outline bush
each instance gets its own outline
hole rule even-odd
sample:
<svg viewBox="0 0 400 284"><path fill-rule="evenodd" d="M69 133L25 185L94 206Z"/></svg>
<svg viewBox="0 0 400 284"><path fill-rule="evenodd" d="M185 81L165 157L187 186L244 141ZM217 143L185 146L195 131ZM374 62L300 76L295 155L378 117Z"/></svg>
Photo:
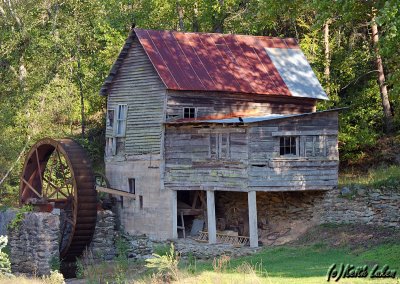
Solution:
<svg viewBox="0 0 400 284"><path fill-rule="evenodd" d="M15 218L8 224L8 229L13 230L17 229L23 220L24 218L24 214L28 212L32 212L33 210L33 206L31 205L24 205L24 206L20 208L16 214Z"/></svg>
<svg viewBox="0 0 400 284"><path fill-rule="evenodd" d="M179 257L175 250L173 243L171 243L169 251L165 255L161 255L153 253L154 258L146 259L146 267L153 268L157 269L158 275L160 277L167 282L171 280L178 280L179 272L178 267L179 261Z"/></svg>
<svg viewBox="0 0 400 284"><path fill-rule="evenodd" d="M65 283L63 275L60 272L56 271L51 271L49 276L43 276L42 279L44 283L49 284L63 284Z"/></svg>
<svg viewBox="0 0 400 284"><path fill-rule="evenodd" d="M0 275L9 274L11 273L11 266L10 261L8 256L3 250L6 246L8 242L8 240L7 236L0 236Z"/></svg>

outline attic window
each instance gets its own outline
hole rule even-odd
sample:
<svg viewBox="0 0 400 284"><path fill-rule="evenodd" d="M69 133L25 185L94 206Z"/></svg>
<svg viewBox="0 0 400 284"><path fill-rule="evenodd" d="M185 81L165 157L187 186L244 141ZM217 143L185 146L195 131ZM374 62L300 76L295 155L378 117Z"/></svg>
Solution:
<svg viewBox="0 0 400 284"><path fill-rule="evenodd" d="M183 110L183 117L186 118L195 118L196 116L196 108L189 107L185 107Z"/></svg>
<svg viewBox="0 0 400 284"><path fill-rule="evenodd" d="M297 143L298 137L294 136L283 136L285 137L280 137L280 154L281 156L286 155L297 155Z"/></svg>

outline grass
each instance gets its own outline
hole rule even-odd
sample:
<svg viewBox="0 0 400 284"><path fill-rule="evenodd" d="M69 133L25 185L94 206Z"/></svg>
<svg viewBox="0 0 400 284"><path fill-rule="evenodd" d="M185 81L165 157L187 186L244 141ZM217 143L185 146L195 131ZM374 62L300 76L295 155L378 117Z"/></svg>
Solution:
<svg viewBox="0 0 400 284"><path fill-rule="evenodd" d="M328 269L333 263L340 264L340 263L351 264L358 266L368 265L369 272L376 263L381 266L388 264L390 268L400 272L400 244L387 244L381 245L367 251L355 253L346 248L328 248L323 243L310 246L295 247L285 246L274 248L268 248L253 256L243 257L231 260L226 270L222 272L214 271L212 263L206 262L197 264L197 268L195 273L191 275L187 274L178 281L180 283L290 283L326 283L326 277ZM338 282L345 283L399 283L399 279L386 279L378 280L366 278L360 279L343 279ZM247 264L249 268L245 274L242 269L243 264Z"/></svg>
<svg viewBox="0 0 400 284"><path fill-rule="evenodd" d="M400 191L400 166L394 165L387 167L382 167L371 169L366 173L362 173L344 172L339 175L339 186L344 187L342 186L352 187L356 186L368 188L383 189L388 189L393 190Z"/></svg>

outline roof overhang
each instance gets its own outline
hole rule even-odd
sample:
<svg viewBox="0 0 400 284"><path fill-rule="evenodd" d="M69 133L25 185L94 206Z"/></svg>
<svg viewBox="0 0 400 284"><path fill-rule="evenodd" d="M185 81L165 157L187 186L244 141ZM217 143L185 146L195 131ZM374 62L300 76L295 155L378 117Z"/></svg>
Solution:
<svg viewBox="0 0 400 284"><path fill-rule="evenodd" d="M323 113L337 112L348 109L347 107L343 108L338 108L308 113L296 114L272 114L264 116L254 117L236 117L221 119L192 120L166 122L163 124L170 125L199 125L204 124L208 125L213 124L225 124L244 125L261 122L273 120L277 120L290 118L294 118L306 116L315 115Z"/></svg>

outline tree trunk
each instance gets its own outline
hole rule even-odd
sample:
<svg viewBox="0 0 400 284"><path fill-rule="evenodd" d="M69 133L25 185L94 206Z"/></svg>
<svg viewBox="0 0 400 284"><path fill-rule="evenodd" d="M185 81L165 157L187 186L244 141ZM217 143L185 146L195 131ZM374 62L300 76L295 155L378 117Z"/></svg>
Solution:
<svg viewBox="0 0 400 284"><path fill-rule="evenodd" d="M85 112L84 97L82 81L81 70L81 66L80 59L78 59L78 80L80 95L81 113L81 135L83 139L85 135Z"/></svg>
<svg viewBox="0 0 400 284"><path fill-rule="evenodd" d="M213 32L218 33L223 33L224 29L224 21L226 16L224 12L221 12L216 15L212 15L213 29L212 27ZM223 11L224 1L225 0L218 0L219 5L221 9L221 11Z"/></svg>
<svg viewBox="0 0 400 284"><path fill-rule="evenodd" d="M325 22L324 29L324 43L325 51L324 49L325 57L325 67L324 72L326 87L326 91L329 96L330 90L330 55L329 36L329 29L330 21L329 19Z"/></svg>
<svg viewBox="0 0 400 284"><path fill-rule="evenodd" d="M80 52L80 39L78 34L77 41L77 55L76 53L77 59L77 81L79 88L80 97L81 117L81 135L83 139L85 135L85 123L86 125L85 118L85 113L84 96L82 80L82 74Z"/></svg>
<svg viewBox="0 0 400 284"><path fill-rule="evenodd" d="M384 70L383 66L382 59L379 53L379 48L378 46L379 42L378 27L375 21L375 17L374 17L371 24L372 32L372 40L375 52L375 58L378 74L378 81L380 89L380 94L381 98L385 122L385 129L386 133L391 133L393 126L393 117L391 111L391 107L388 95L387 87L385 83L385 79Z"/></svg>
<svg viewBox="0 0 400 284"><path fill-rule="evenodd" d="M194 32L198 32L199 30L198 13L198 6L196 1L194 4L193 12L194 12L192 27L193 31Z"/></svg>
<svg viewBox="0 0 400 284"><path fill-rule="evenodd" d="M184 11L183 9L179 3L177 3L177 8L179 20L179 27L180 31L184 32L185 30L183 18L184 16Z"/></svg>

